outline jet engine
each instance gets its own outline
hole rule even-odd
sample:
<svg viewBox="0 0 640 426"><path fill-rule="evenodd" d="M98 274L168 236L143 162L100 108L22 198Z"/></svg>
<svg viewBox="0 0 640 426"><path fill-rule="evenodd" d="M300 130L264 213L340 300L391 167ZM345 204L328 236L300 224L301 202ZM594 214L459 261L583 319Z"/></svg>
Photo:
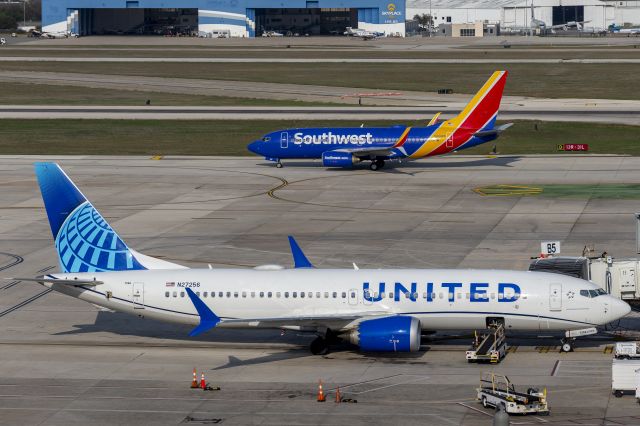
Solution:
<svg viewBox="0 0 640 426"><path fill-rule="evenodd" d="M351 167L360 160L352 154L348 152L332 151L327 151L322 153L322 162L324 167Z"/></svg>
<svg viewBox="0 0 640 426"><path fill-rule="evenodd" d="M358 324L358 328L349 334L349 339L351 343L359 346L362 351L369 352L414 352L420 350L421 331L420 322L417 318L409 316L393 316L363 321Z"/></svg>

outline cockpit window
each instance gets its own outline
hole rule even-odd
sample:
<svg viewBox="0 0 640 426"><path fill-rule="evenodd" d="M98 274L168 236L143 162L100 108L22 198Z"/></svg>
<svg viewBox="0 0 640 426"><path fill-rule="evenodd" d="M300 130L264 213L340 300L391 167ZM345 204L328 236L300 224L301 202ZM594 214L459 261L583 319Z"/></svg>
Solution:
<svg viewBox="0 0 640 426"><path fill-rule="evenodd" d="M586 297L593 298L597 297L601 295L606 295L607 293L602 289L598 289L594 290L580 290L580 295Z"/></svg>
<svg viewBox="0 0 640 426"><path fill-rule="evenodd" d="M269 142L271 138L269 137L263 137L262 141L267 142Z"/></svg>

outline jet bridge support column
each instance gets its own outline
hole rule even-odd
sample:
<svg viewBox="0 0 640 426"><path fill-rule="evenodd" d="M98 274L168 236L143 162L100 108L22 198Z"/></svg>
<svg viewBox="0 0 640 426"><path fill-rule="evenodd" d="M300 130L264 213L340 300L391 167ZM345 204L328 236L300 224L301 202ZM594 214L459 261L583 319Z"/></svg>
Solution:
<svg viewBox="0 0 640 426"><path fill-rule="evenodd" d="M636 223L636 253L640 255L640 212L636 212L638 213L635 213Z"/></svg>

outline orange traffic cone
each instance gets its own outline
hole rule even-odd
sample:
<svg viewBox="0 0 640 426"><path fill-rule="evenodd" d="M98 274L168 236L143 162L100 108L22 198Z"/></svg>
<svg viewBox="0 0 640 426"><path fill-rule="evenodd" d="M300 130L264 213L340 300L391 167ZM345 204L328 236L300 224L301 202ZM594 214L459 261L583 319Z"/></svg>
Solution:
<svg viewBox="0 0 640 426"><path fill-rule="evenodd" d="M342 402L342 398L339 387L336 390L335 403L340 403Z"/></svg>
<svg viewBox="0 0 640 426"><path fill-rule="evenodd" d="M206 386L206 383L204 373L201 373L200 389L201 387L204 390Z"/></svg>
<svg viewBox="0 0 640 426"><path fill-rule="evenodd" d="M325 402L326 398L324 394L322 382L320 379L318 387L317 402Z"/></svg>
<svg viewBox="0 0 640 426"><path fill-rule="evenodd" d="M191 384L191 389L200 387L198 385L196 369L194 367L193 372L193 376Z"/></svg>

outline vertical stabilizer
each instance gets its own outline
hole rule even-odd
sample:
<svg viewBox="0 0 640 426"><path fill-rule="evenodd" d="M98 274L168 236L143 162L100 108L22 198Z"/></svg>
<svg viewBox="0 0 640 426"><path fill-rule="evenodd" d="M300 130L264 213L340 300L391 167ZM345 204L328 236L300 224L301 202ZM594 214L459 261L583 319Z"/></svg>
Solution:
<svg viewBox="0 0 640 426"><path fill-rule="evenodd" d="M69 273L115 271L153 269L183 268L182 266L138 254L129 248L102 216L86 198L58 165L54 163L35 163L35 171L42 195L62 270Z"/></svg>

